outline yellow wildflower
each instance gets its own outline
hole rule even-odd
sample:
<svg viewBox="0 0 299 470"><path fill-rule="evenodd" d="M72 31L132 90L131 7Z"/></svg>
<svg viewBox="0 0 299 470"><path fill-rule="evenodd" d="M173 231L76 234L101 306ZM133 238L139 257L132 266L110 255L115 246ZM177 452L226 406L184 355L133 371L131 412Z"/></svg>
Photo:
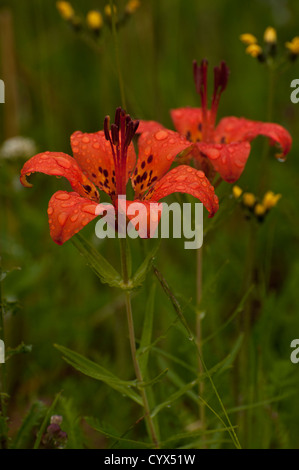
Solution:
<svg viewBox="0 0 299 470"><path fill-rule="evenodd" d="M255 204L256 202L256 198L254 194L253 193L245 192L242 199L243 203L246 207L252 208Z"/></svg>
<svg viewBox="0 0 299 470"><path fill-rule="evenodd" d="M272 27L267 27L264 33L264 41L269 44L275 44L277 41L277 34L276 30Z"/></svg>
<svg viewBox="0 0 299 470"><path fill-rule="evenodd" d="M253 35L249 33L245 33L240 35L240 39L244 44L249 45L257 43L257 38Z"/></svg>
<svg viewBox="0 0 299 470"><path fill-rule="evenodd" d="M89 11L86 18L87 24L89 28L94 30L98 30L102 27L103 23L103 19L101 13L95 10L90 10L92 11Z"/></svg>
<svg viewBox="0 0 299 470"><path fill-rule="evenodd" d="M267 191L264 196L263 198L262 205L266 208L264 209L269 210L275 206L281 197L281 194L274 194L274 192L272 191Z"/></svg>
<svg viewBox="0 0 299 470"><path fill-rule="evenodd" d="M56 1L56 6L59 12L63 19L68 20L72 19L74 16L74 10L72 6L69 2L65 1L58 1L57 3Z"/></svg>

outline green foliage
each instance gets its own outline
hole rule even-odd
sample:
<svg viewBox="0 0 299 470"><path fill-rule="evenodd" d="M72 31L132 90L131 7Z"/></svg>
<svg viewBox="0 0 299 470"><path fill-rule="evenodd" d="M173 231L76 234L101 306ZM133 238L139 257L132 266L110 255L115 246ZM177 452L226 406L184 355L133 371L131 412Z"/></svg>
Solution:
<svg viewBox="0 0 299 470"><path fill-rule="evenodd" d="M201 351L205 366L199 374L199 357L196 339L196 257L193 250L183 250L182 240L131 240L126 245L130 282L125 286L120 271L118 240L95 240L93 222L62 247L54 244L50 238L46 212L49 199L57 189L70 189L66 181L44 175L32 176L33 188L26 190L17 181L25 158L0 159L0 255L3 263L0 273L1 340L4 331L7 364L0 364L0 446L17 449L41 447L51 414L58 413L63 417L61 428L68 434L66 448L147 448L153 446L148 437L141 393L145 390L161 448L236 448L239 440L242 448L298 448L299 409L296 400L299 383L298 365L290 362L290 343L299 333L298 298L299 267L298 258L298 136L299 106L290 102L290 82L299 75L298 60L279 71L274 84L273 121L285 126L293 136L293 146L287 161L283 164L276 161L270 148L264 177L266 186L283 197L263 222L254 225L254 243L250 244L252 224L231 195L231 185L223 183L216 189L221 208L215 218L204 221ZM286 42L298 34L299 3L294 1L276 2L253 0L249 6L236 0L224 1L142 0L140 9L118 30L120 61L128 112L137 119L154 119L173 129L168 110L181 106L200 106L192 76L192 60L206 57L211 67L226 59L231 72L228 86L221 100L218 117L233 115L262 121L267 119L268 76L265 66L244 53L244 45L238 40L241 33L249 32L261 39L266 26L273 25L277 29L280 53ZM46 150L70 153L69 138L73 131L94 132L102 129L104 116L113 114L121 100L112 34L108 24L103 29L95 47L59 16L54 2L9 0L1 3L11 11L14 44L7 44L9 57L17 58L10 82L16 82L16 107L0 104L0 144L11 135L9 127L15 121L18 133L34 139L38 152ZM239 184L246 191L257 193L261 172L261 159L265 139L259 138L251 142L252 151ZM130 352L125 314L125 296L131 294L136 338L137 357L144 381L136 381ZM72 6L83 18L90 9L103 8L106 2L94 0L72 0ZM199 407L204 405L206 426L199 421ZM254 266L250 283L247 278L249 264Z"/></svg>

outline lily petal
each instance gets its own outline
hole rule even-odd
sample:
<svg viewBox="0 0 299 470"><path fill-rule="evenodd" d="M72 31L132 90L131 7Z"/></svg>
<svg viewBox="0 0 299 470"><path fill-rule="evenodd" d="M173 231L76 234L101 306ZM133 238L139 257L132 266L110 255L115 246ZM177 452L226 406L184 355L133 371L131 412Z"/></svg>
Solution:
<svg viewBox="0 0 299 470"><path fill-rule="evenodd" d="M71 144L74 157L88 177L94 184L111 196L115 194L116 183L115 174L115 168L113 156L110 143L106 139L103 131L92 133L82 133L81 131L77 131L71 135ZM127 167L127 181L136 163L136 155L132 142L128 148Z"/></svg>
<svg viewBox="0 0 299 470"><path fill-rule="evenodd" d="M199 199L205 206L209 213L209 217L212 217L217 211L219 207L218 197L215 195L214 188L206 177L203 172L195 169L195 168L185 165L179 165L179 166L171 170L159 181L155 185L146 196L146 199L152 201L157 201L173 193L178 192L187 193Z"/></svg>
<svg viewBox="0 0 299 470"><path fill-rule="evenodd" d="M35 172L67 178L71 185L72 189L82 196L97 201L99 200L99 195L97 190L91 181L85 175L76 161L70 155L60 152L45 152L36 155L29 159L24 165L21 171L21 175L20 180L23 185L27 187L33 186L27 181L26 177Z"/></svg>
<svg viewBox="0 0 299 470"><path fill-rule="evenodd" d="M164 128L164 126L158 122L153 120L149 121L144 120L140 120L139 123L138 129L137 130L137 134L140 134L144 132L154 132Z"/></svg>
<svg viewBox="0 0 299 470"><path fill-rule="evenodd" d="M120 208L123 212L126 211L126 216L130 221L141 238L152 238L158 226L162 213L162 204L157 202L143 201L138 199L133 201L123 201Z"/></svg>
<svg viewBox="0 0 299 470"><path fill-rule="evenodd" d="M97 203L86 198L79 196L76 192L57 191L52 197L49 202L48 210L48 214L50 230L50 234L54 242L61 245L82 229L97 216L96 209L98 205Z"/></svg>
<svg viewBox="0 0 299 470"><path fill-rule="evenodd" d="M183 151L190 148L190 152L191 152L193 144L176 132L163 128L157 131L151 132L145 132L139 137L138 144L139 149L137 165L133 174L131 177L133 187L135 191L135 198L137 198L146 191L168 171L176 156Z"/></svg>
<svg viewBox="0 0 299 470"><path fill-rule="evenodd" d="M202 140L202 110L201 108L187 107L181 107L183 108L174 109L170 111L171 117L174 124L175 129L182 135L186 136L187 139L193 142Z"/></svg>
<svg viewBox="0 0 299 470"><path fill-rule="evenodd" d="M224 117L219 123L215 130L215 140L219 142L225 141L227 143L240 141L250 141L259 135L263 135L270 138L270 144L277 143L281 148L281 153L277 154L276 157L284 159L285 155L290 151L292 144L292 140L291 136L287 130L279 124L256 121L252 121L244 118L230 117Z"/></svg>
<svg viewBox="0 0 299 470"><path fill-rule="evenodd" d="M212 163L215 169L226 182L233 183L239 179L243 171L250 153L251 148L249 142L246 141L242 142L234 142L230 144L213 144L202 142L198 143L197 147L203 157L207 157ZM194 152L194 158L198 155Z"/></svg>

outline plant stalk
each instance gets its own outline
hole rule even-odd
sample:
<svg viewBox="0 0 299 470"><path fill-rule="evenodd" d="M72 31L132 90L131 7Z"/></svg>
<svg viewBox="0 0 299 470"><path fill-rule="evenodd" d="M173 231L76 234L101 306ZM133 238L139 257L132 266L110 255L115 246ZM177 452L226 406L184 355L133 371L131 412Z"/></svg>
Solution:
<svg viewBox="0 0 299 470"><path fill-rule="evenodd" d="M196 306L197 304L196 313L196 336L197 346L199 351L198 360L198 370L199 376L203 374L204 370L202 362L203 353L202 350L202 329L201 314L202 286L202 246L197 251L197 273L196 296ZM205 404L201 399L199 402L199 416L202 430L206 430L205 409ZM199 396L203 399L204 389L204 381L200 379L199 384Z"/></svg>
<svg viewBox="0 0 299 470"><path fill-rule="evenodd" d="M128 327L129 337L132 359L134 367L136 377L139 383L143 383L143 379L142 375L137 358L135 335L131 301L131 295L129 291L126 291L126 310ZM149 433L155 448L159 448L159 444L155 428L150 412L149 404L145 388L140 386L140 391L144 409L145 413L145 417ZM120 246L121 258L122 272L124 284L127 284L129 280L128 269L128 265L126 245L126 238L120 238Z"/></svg>

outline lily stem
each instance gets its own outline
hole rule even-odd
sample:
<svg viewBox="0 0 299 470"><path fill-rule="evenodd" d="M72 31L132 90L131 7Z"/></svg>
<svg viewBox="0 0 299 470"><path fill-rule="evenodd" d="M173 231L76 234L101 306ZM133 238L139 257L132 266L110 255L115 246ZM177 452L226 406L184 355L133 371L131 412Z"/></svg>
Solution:
<svg viewBox="0 0 299 470"><path fill-rule="evenodd" d="M139 365L137 358L135 335L131 301L131 295L129 291L126 291L126 310L128 327L129 337L132 359L134 367L136 377L138 382L142 384L143 380L142 374ZM145 388L140 386L140 391L144 409L145 413L145 417L149 433L155 448L159 448L159 444L155 428L150 412L149 404ZM128 270L128 265L126 245L126 238L120 238L121 263L122 267L122 272L124 284L128 284L129 279Z"/></svg>
<svg viewBox="0 0 299 470"><path fill-rule="evenodd" d="M202 298L202 247L197 250L197 274L196 297L196 302L197 306L196 311L196 337L198 350L200 353L198 356L198 370L199 376L203 374L204 370L202 362L202 332L201 311L200 306ZM206 429L205 410L205 406L204 402L200 399L199 406L199 415L201 427L203 431ZM204 389L204 384L203 380L199 380L199 396L203 399Z"/></svg>

